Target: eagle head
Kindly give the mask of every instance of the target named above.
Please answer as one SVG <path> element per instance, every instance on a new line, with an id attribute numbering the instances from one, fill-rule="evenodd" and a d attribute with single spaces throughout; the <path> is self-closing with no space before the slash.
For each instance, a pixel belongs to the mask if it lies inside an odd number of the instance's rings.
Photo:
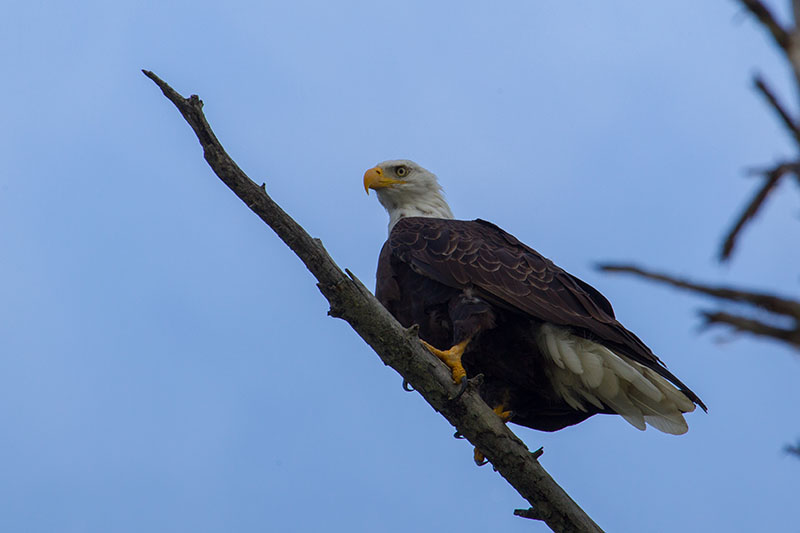
<path id="1" fill-rule="evenodd" d="M 426 217 L 452 219 L 454 217 L 444 197 L 442 188 L 434 174 L 410 160 L 391 160 L 380 163 L 364 173 L 364 186 L 368 195 L 371 188 L 376 191 L 379 201 L 390 215 L 389 232 L 402 217 Z"/>

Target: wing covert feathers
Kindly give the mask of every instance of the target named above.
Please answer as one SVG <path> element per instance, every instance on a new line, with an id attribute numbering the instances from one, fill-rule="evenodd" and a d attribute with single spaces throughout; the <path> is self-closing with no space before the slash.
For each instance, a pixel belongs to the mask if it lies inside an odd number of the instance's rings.
<path id="1" fill-rule="evenodd" d="M 599 291 L 559 267 L 497 226 L 482 220 L 468 221 L 415 217 L 400 219 L 392 230 L 387 245 L 395 257 L 407 264 L 417 273 L 437 282 L 455 288 L 471 288 L 483 299 L 506 310 L 525 314 L 542 323 L 551 324 L 575 333 L 575 338 L 594 339 L 589 350 L 577 340 L 554 347 L 546 335 L 544 342 L 555 366 L 576 376 L 591 390 L 603 390 L 612 393 L 622 383 L 635 390 L 636 398 L 646 398 L 657 404 L 665 397 L 671 398 L 674 405 L 682 405 L 684 413 L 694 403 L 706 409 L 699 397 L 674 376 L 641 340 L 616 320 L 611 304 Z M 641 410 L 631 401 L 618 409 L 640 413 L 638 417 L 631 415 L 634 425 L 643 426 Z M 675 392 L 666 392 L 656 384 L 654 375 L 661 377 Z M 614 379 L 599 371 L 600 366 L 613 371 Z"/>
<path id="2" fill-rule="evenodd" d="M 436 286 L 469 291 L 482 300 L 507 312 L 530 317 L 547 374 L 557 394 L 573 409 L 587 413 L 599 411 L 617 413 L 637 429 L 644 430 L 648 424 L 665 433 L 681 434 L 689 430 L 682 413 L 694 411 L 696 404 L 706 409 L 701 400 L 673 374 L 639 338 L 617 321 L 612 306 L 600 292 L 562 269 L 500 228 L 482 220 L 469 221 L 416 217 L 406 217 L 396 223 L 382 252 L 379 264 L 377 295 L 388 307 L 401 292 L 391 270 L 392 261 L 404 263 L 412 271 L 434 283 L 421 284 L 419 298 L 412 297 L 411 302 L 422 302 Z"/>

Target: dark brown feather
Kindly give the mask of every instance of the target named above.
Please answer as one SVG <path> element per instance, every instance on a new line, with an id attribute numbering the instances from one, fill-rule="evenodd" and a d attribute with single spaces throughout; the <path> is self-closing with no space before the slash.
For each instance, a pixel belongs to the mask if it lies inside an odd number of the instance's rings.
<path id="1" fill-rule="evenodd" d="M 401 219 L 393 229 L 381 253 L 378 267 L 376 296 L 403 325 L 419 324 L 422 338 L 443 349 L 479 332 L 471 365 L 484 374 L 497 374 L 486 388 L 500 390 L 508 380 L 521 382 L 511 390 L 513 394 L 530 397 L 525 401 L 540 410 L 540 414 L 527 414 L 533 422 L 515 421 L 538 429 L 553 430 L 581 421 L 592 414 L 577 412 L 552 395 L 540 367 L 541 356 L 534 340 L 530 339 L 531 323 L 549 323 L 567 328 L 575 334 L 593 340 L 653 370 L 676 385 L 686 396 L 705 410 L 704 405 L 694 393 L 672 374 L 644 343 L 616 320 L 611 304 L 599 291 L 565 271 L 497 226 L 483 220 L 467 221 L 415 217 Z M 465 308 L 464 294 L 483 303 L 487 308 Z M 523 389 L 540 387 L 537 399 Z M 470 374 L 467 352 L 464 365 Z M 517 339 L 517 345 L 502 339 Z M 549 410 L 554 414 L 550 417 L 543 415 Z M 454 311 L 464 316 L 453 318 Z"/>

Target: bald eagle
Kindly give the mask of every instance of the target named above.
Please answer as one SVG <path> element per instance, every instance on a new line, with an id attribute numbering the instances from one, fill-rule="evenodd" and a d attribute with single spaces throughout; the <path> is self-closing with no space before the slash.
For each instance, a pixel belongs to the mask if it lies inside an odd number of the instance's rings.
<path id="1" fill-rule="evenodd" d="M 697 404 L 706 411 L 701 399 L 669 371 L 651 350 L 616 319 L 611 304 L 598 290 L 564 270 L 499 227 L 485 220 L 455 220 L 435 175 L 408 159 L 383 162 L 365 172 L 364 184 L 367 195 L 372 189 L 389 215 L 389 236 L 381 251 L 377 271 L 376 297 L 405 328 L 417 323 L 421 342 L 452 369 L 454 381 L 465 386 L 466 379 L 482 373 L 481 397 L 500 414 L 514 423 L 543 431 L 554 431 L 579 423 L 598 413 L 617 414 L 642 431 L 648 424 L 667 434 L 683 434 L 689 429 L 682 413 L 692 412 Z"/>

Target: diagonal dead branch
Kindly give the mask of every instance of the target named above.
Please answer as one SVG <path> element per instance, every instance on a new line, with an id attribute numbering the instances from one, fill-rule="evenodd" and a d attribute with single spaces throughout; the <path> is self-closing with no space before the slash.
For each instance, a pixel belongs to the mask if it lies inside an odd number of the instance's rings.
<path id="1" fill-rule="evenodd" d="M 722 246 L 719 258 L 721 262 L 730 259 L 732 253 L 739 235 L 746 224 L 753 219 L 765 202 L 768 196 L 776 187 L 781 178 L 788 173 L 792 173 L 800 177 L 800 162 L 793 162 L 789 163 L 783 163 L 763 173 L 767 179 L 751 200 L 727 234 Z"/>
<path id="2" fill-rule="evenodd" d="M 523 443 L 482 400 L 475 388 L 471 387 L 458 399 L 450 401 L 457 389 L 446 366 L 421 346 L 414 328 L 405 329 L 393 318 L 355 276 L 345 274 L 333 261 L 319 241 L 314 239 L 270 198 L 262 187 L 255 184 L 226 153 L 211 129 L 202 111 L 202 101 L 195 95 L 185 99 L 154 73 L 144 70 L 144 74 L 157 84 L 167 98 L 175 105 L 194 131 L 204 150 L 204 157 L 218 177 L 294 251 L 319 282 L 318 287 L 331 306 L 330 315 L 344 319 L 370 345 L 384 362 L 393 368 L 465 437 L 485 454 L 497 470 L 538 512 L 537 517 L 556 532 L 598 532 L 602 531 L 552 478 Z"/>
<path id="3" fill-rule="evenodd" d="M 764 96 L 767 101 L 776 112 L 786 128 L 798 144 L 800 144 L 800 130 L 796 122 L 791 116 L 784 106 L 780 102 L 772 89 L 767 85 L 765 81 L 760 75 L 756 75 L 753 80 L 756 88 Z"/>
<path id="4" fill-rule="evenodd" d="M 790 34 L 777 20 L 765 5 L 759 0 L 740 0 L 743 6 L 756 16 L 761 23 L 766 27 L 779 47 L 788 52 L 790 45 Z"/>

